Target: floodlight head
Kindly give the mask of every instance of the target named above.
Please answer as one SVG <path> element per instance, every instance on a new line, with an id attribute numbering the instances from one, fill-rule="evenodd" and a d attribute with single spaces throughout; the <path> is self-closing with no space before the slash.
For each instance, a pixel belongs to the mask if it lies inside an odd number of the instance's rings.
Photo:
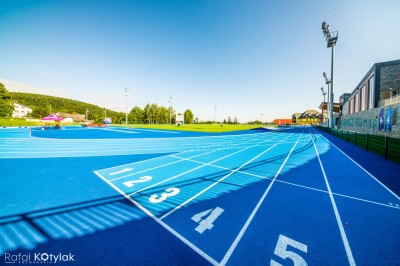
<path id="1" fill-rule="evenodd" d="M 324 90 L 323 87 L 321 87 L 321 91 L 323 95 L 327 95 L 326 94 Z"/>
<path id="2" fill-rule="evenodd" d="M 322 24 L 321 29 L 323 30 L 324 36 L 330 38 L 330 35 L 329 26 L 326 22 L 325 20 Z"/>
<path id="3" fill-rule="evenodd" d="M 330 81 L 328 78 L 325 71 L 324 73 L 323 71 L 323 76 L 327 85 L 328 83 L 329 85 Z"/>

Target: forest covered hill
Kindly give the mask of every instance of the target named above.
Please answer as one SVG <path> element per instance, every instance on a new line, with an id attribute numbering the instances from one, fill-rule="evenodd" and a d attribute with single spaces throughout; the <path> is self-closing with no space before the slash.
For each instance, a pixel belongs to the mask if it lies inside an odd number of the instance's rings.
<path id="1" fill-rule="evenodd" d="M 112 119 L 114 123 L 118 123 L 125 118 L 125 114 L 121 112 L 118 112 L 107 109 L 91 104 L 75 100 L 64 98 L 52 96 L 37 94 L 17 92 L 9 92 L 10 95 L 13 101 L 22 105 L 30 108 L 33 110 L 31 116 L 33 118 L 41 118 L 50 114 L 51 113 L 56 113 L 61 112 L 74 114 L 75 113 L 86 115 L 86 108 L 88 111 L 88 119 L 93 121 L 100 122 L 104 118 L 105 114 Z"/>

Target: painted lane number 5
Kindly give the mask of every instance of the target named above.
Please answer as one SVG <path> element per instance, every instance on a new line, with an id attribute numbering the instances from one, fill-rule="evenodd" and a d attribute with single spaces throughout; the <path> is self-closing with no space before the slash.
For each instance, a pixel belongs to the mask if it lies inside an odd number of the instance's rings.
<path id="1" fill-rule="evenodd" d="M 307 245 L 301 243 L 282 235 L 280 235 L 275 249 L 274 254 L 284 260 L 288 258 L 292 260 L 294 265 L 295 266 L 306 266 L 307 264 L 305 260 L 298 254 L 294 252 L 290 251 L 287 250 L 288 246 L 290 246 L 294 248 L 303 252 L 307 253 Z M 270 265 L 273 266 L 281 266 L 283 265 L 273 260 L 272 259 Z"/>
<path id="2" fill-rule="evenodd" d="M 169 197 L 175 196 L 175 195 L 179 194 L 180 190 L 177 188 L 169 188 L 164 190 L 166 191 L 160 195 L 154 194 L 149 198 L 149 201 L 152 203 L 158 203 L 162 202 L 168 198 Z"/>

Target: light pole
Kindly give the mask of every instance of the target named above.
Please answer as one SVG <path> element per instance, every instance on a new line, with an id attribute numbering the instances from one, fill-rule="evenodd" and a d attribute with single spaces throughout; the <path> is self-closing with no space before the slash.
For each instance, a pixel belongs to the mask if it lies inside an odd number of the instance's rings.
<path id="1" fill-rule="evenodd" d="M 88 121 L 88 112 L 89 112 L 88 108 L 86 108 L 86 121 Z"/>
<path id="2" fill-rule="evenodd" d="M 334 48 L 336 44 L 338 37 L 338 31 L 330 32 L 329 29 L 329 25 L 324 21 L 321 26 L 322 30 L 327 42 L 327 48 L 332 48 L 331 63 L 331 68 L 330 91 L 330 100 L 331 98 L 330 104 L 329 123 L 329 127 L 333 129 L 333 101 L 334 103 L 333 96 L 333 91 L 334 85 L 333 87 L 334 81 L 333 83 L 334 63 Z"/>
<path id="3" fill-rule="evenodd" d="M 217 105 L 214 106 L 215 112 L 215 118 L 214 122 L 216 123 L 216 117 L 217 109 Z"/>
<path id="4" fill-rule="evenodd" d="M 263 114 L 261 114 L 261 122 L 263 125 Z"/>
<path id="5" fill-rule="evenodd" d="M 325 97 L 327 93 L 324 91 L 323 87 L 321 87 L 321 91 L 324 98 L 323 102 L 325 103 Z M 323 123 L 325 123 L 325 120 L 324 111 L 322 108 L 323 119 Z"/>
<path id="6" fill-rule="evenodd" d="M 323 72 L 323 76 L 327 85 L 328 103 L 327 111 L 328 117 L 328 127 L 332 127 L 330 121 L 332 121 L 331 113 L 333 117 L 333 110 L 330 109 L 331 104 L 333 97 L 333 93 L 331 97 L 330 92 L 331 92 L 329 84 L 332 82 L 327 78 L 326 72 Z"/>
<path id="7" fill-rule="evenodd" d="M 129 95 L 129 90 L 130 90 L 129 88 L 125 88 L 125 93 L 126 94 L 122 95 L 126 97 L 126 126 L 128 123 L 128 114 L 127 103 L 127 99 Z"/>
<path id="8" fill-rule="evenodd" d="M 170 104 L 170 119 L 169 123 L 172 124 L 172 108 L 173 98 L 174 97 L 170 96 L 170 100 L 168 101 Z"/>

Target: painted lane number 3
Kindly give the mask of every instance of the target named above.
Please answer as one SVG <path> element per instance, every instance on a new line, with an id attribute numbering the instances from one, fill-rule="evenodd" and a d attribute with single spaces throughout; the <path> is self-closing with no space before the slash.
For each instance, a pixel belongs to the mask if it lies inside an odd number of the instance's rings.
<path id="1" fill-rule="evenodd" d="M 152 203 L 158 203 L 162 202 L 168 198 L 169 197 L 175 196 L 175 195 L 179 194 L 180 190 L 181 189 L 175 188 L 169 188 L 164 190 L 166 191 L 160 195 L 154 194 L 149 198 L 149 201 Z"/>
<path id="2" fill-rule="evenodd" d="M 195 215 L 191 218 L 194 221 L 199 224 L 195 229 L 198 233 L 202 234 L 205 230 L 210 230 L 214 227 L 213 222 L 223 213 L 224 209 L 217 207 L 214 209 L 210 209 L 206 211 L 201 212 Z M 206 215 L 208 217 L 204 219 L 203 219 Z"/>
<path id="3" fill-rule="evenodd" d="M 301 251 L 307 253 L 307 245 L 301 243 L 282 235 L 280 235 L 276 246 L 274 252 L 275 255 L 283 259 L 284 260 L 288 258 L 292 260 L 294 265 L 295 266 L 306 266 L 307 264 L 305 260 L 298 254 L 294 252 L 290 251 L 287 250 L 288 246 L 292 246 L 291 247 Z M 273 260 L 272 259 L 270 265 L 273 266 L 281 266 L 283 265 Z"/>

